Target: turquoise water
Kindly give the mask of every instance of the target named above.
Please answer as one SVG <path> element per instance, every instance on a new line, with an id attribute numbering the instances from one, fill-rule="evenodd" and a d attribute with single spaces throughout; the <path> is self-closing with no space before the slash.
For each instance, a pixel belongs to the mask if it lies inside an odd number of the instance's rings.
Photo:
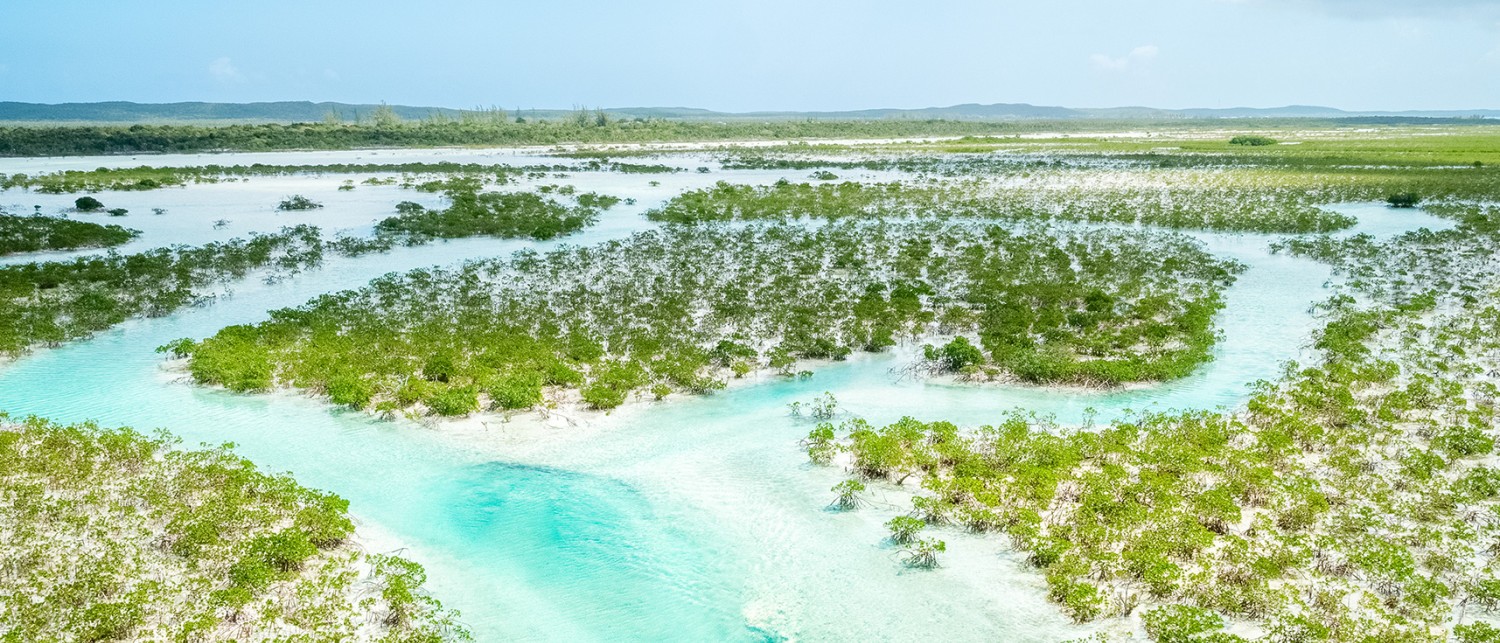
<path id="1" fill-rule="evenodd" d="M 154 347 L 176 337 L 210 335 L 223 325 L 263 320 L 268 309 L 301 303 L 317 293 L 360 286 L 377 274 L 550 244 L 472 240 L 401 249 L 384 256 L 331 260 L 321 268 L 273 285 L 249 278 L 215 303 L 159 319 L 133 321 L 86 341 L 29 356 L 0 369 L 0 407 L 13 413 L 171 430 L 189 442 L 235 442 L 239 451 L 269 469 L 291 471 L 306 484 L 335 491 L 350 500 L 363 536 L 374 549 L 401 548 L 428 567 L 431 588 L 484 640 L 877 640 L 929 638 L 948 640 L 1054 640 L 1087 634 L 1046 602 L 1043 581 L 1004 548 L 1003 540 L 943 531 L 950 548 L 942 569 L 929 572 L 904 571 L 884 539 L 882 523 L 898 513 L 905 492 L 893 487 L 876 489 L 874 506 L 855 512 L 830 512 L 831 486 L 845 476 L 836 468 L 810 466 L 796 444 L 810 424 L 788 414 L 786 405 L 830 390 L 846 411 L 880 423 L 906 415 L 976 424 L 1019 406 L 1078 422 L 1091 407 L 1105 420 L 1126 410 L 1233 407 L 1245 398 L 1248 383 L 1277 375 L 1281 362 L 1303 356 L 1313 321 L 1307 307 L 1326 296 L 1327 269 L 1307 261 L 1268 255 L 1265 236 L 1200 235 L 1214 252 L 1242 260 L 1251 267 L 1228 293 L 1217 359 L 1188 379 L 1138 390 L 1094 392 L 898 381 L 890 370 L 909 361 L 913 347 L 824 366 L 808 381 L 767 378 L 705 397 L 638 405 L 589 422 L 524 417 L 432 425 L 378 421 L 293 395 L 243 396 L 193 387 L 163 367 Z M 142 212 L 165 200 L 174 204 L 140 244 L 229 237 L 280 224 L 263 200 L 291 193 L 314 195 L 329 205 L 309 222 L 358 233 L 410 192 L 362 187 L 346 194 L 333 191 L 342 177 L 274 179 L 107 197 Z M 566 242 L 587 243 L 644 227 L 639 212 L 678 190 L 719 180 L 774 181 L 777 171 L 663 177 L 578 174 L 566 182 L 641 200 L 612 210 L 600 225 Z M 1384 235 L 1443 221 L 1373 205 L 1350 205 L 1364 231 Z M 72 199 L 10 192 L 0 200 L 58 207 Z M 305 162 L 301 156 L 255 155 L 255 161 L 216 157 L 217 162 Z M 235 219 L 228 230 L 206 225 L 218 217 Z"/>

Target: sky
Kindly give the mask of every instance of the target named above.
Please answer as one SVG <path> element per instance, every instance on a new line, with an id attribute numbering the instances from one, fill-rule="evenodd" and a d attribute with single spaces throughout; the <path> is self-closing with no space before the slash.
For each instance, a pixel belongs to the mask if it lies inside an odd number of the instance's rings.
<path id="1" fill-rule="evenodd" d="M 1149 106 L 1162 108 L 1321 105 L 1360 110 L 1500 108 L 1500 0 L 864 0 L 709 0 L 404 1 L 32 0 L 0 0 L 0 101 L 67 102 L 126 100 L 139 102 L 308 100 L 429 106 L 529 108 L 684 106 L 729 111 L 909 108 L 967 103 L 1026 103 L 1075 107 Z"/>

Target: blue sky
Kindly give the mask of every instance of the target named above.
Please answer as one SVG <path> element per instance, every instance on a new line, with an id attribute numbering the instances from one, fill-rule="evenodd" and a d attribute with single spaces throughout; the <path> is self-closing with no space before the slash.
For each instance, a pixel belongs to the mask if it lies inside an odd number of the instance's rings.
<path id="1" fill-rule="evenodd" d="M 813 110 L 1008 102 L 1076 106 L 1226 107 L 1316 104 L 1355 109 L 1500 108 L 1500 0 L 1038 0 L 1027 2 L 779 0 L 752 2 L 672 0 L 511 2 L 257 1 L 174 0 L 128 1 L 4 0 L 0 4 L 0 100 L 43 102 L 130 100 L 141 102 L 315 100 L 465 107 L 690 106 L 724 110 Z"/>

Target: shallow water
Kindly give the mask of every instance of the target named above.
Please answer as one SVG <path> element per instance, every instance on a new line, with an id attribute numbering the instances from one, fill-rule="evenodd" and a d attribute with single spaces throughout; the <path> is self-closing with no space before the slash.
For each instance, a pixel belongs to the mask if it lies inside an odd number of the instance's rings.
<path id="1" fill-rule="evenodd" d="M 723 179 L 748 182 L 801 179 L 806 172 L 763 171 L 638 175 L 584 173 L 548 180 L 640 200 L 608 211 L 600 225 L 556 243 L 467 239 L 356 259 L 332 258 L 322 267 L 274 285 L 249 280 L 233 285 L 231 296 L 160 319 L 133 321 L 85 341 L 32 355 L 0 369 L 0 409 L 70 421 L 167 428 L 189 442 L 235 442 L 239 452 L 271 470 L 290 470 L 304 483 L 346 496 L 371 542 L 398 542 L 428 568 L 431 587 L 481 639 L 848 640 L 861 639 L 1054 640 L 1087 634 L 1046 602 L 1043 580 L 1003 548 L 1003 539 L 942 532 L 950 547 L 942 568 L 929 572 L 904 571 L 884 539 L 882 523 L 899 512 L 901 489 L 877 488 L 874 505 L 856 512 L 829 512 L 830 487 L 845 476 L 838 468 L 810 466 L 797 444 L 810 424 L 788 414 L 786 405 L 830 390 L 845 410 L 879 424 L 907 415 L 972 424 L 991 422 L 1015 406 L 1078 422 L 1093 408 L 1102 421 L 1133 410 L 1234 407 L 1245 399 L 1249 382 L 1276 376 L 1283 361 L 1301 357 L 1314 322 L 1307 307 L 1326 296 L 1327 269 L 1308 261 L 1268 254 L 1266 235 L 1200 235 L 1214 252 L 1250 265 L 1227 294 L 1217 358 L 1193 376 L 1169 384 L 1122 391 L 1094 392 L 898 381 L 890 370 L 907 362 L 916 346 L 822 366 L 809 381 L 768 377 L 712 395 L 630 407 L 588 425 L 495 419 L 432 427 L 406 421 L 380 422 L 293 394 L 244 396 L 193 387 L 165 369 L 152 348 L 176 337 L 208 335 L 229 324 L 259 321 L 269 309 L 300 304 L 318 293 L 361 286 L 377 274 L 562 243 L 591 243 L 646 227 L 639 212 L 680 190 Z M 132 248 L 220 239 L 303 220 L 334 230 L 363 233 L 396 202 L 430 195 L 368 186 L 337 193 L 340 176 L 271 178 L 143 193 L 105 193 L 104 201 L 133 211 L 119 222 L 146 230 Z M 1383 236 L 1444 220 L 1373 205 L 1340 208 L 1360 218 L 1360 230 Z M 307 163 L 308 154 L 264 154 L 179 160 L 184 163 Z M 289 193 L 303 193 L 328 205 L 311 213 L 275 214 L 274 202 Z M 71 197 L 0 192 L 0 202 L 65 208 Z M 0 171 L 33 171 L 80 161 L 64 159 L 21 167 L 14 161 L 0 162 Z M 478 152 L 408 153 L 453 161 Z M 485 160 L 533 163 L 536 158 L 495 155 Z M 316 162 L 342 162 L 355 153 L 329 153 Z"/>

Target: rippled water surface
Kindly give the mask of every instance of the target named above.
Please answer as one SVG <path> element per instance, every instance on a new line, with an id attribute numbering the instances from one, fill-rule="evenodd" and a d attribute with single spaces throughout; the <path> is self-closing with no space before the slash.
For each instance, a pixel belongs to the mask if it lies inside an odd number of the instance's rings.
<path id="1" fill-rule="evenodd" d="M 899 512 L 901 489 L 878 489 L 874 506 L 854 513 L 826 510 L 842 470 L 809 466 L 797 443 L 810 426 L 787 413 L 787 405 L 830 390 L 847 411 L 881 423 L 907 415 L 979 425 L 1017 406 L 1077 423 L 1091 408 L 1104 420 L 1130 410 L 1234 407 L 1245 399 L 1250 382 L 1275 377 L 1282 362 L 1302 356 L 1313 321 L 1308 306 L 1326 296 L 1327 268 L 1308 261 L 1269 254 L 1267 235 L 1199 235 L 1214 252 L 1250 266 L 1227 294 L 1227 308 L 1217 321 L 1226 334 L 1213 362 L 1177 383 L 1101 393 L 900 381 L 891 371 L 910 361 L 912 347 L 824 366 L 808 381 L 767 378 L 705 397 L 638 405 L 581 425 L 558 418 L 473 421 L 436 427 L 405 421 L 378 421 L 295 395 L 244 396 L 197 388 L 164 369 L 153 348 L 177 337 L 210 335 L 225 325 L 263 320 L 270 309 L 300 304 L 318 293 L 357 287 L 387 272 L 556 245 L 474 238 L 356 259 L 332 258 L 322 267 L 273 285 L 247 279 L 211 305 L 152 320 L 132 321 L 87 341 L 37 353 L 0 368 L 0 409 L 62 420 L 169 429 L 190 444 L 230 442 L 265 468 L 292 472 L 303 482 L 348 497 L 365 538 L 375 547 L 401 547 L 428 567 L 431 587 L 481 639 L 844 640 L 1053 640 L 1086 634 L 1045 601 L 1045 585 L 996 539 L 945 531 L 949 549 L 942 568 L 928 572 L 904 571 L 884 539 L 882 523 Z M 337 192 L 343 176 L 265 178 L 168 190 L 100 195 L 107 204 L 133 212 L 117 222 L 145 232 L 125 250 L 214 240 L 299 222 L 359 235 L 401 200 L 431 201 L 434 197 L 382 186 Z M 561 243 L 586 244 L 648 227 L 640 212 L 679 191 L 720 181 L 803 180 L 805 172 L 756 171 L 646 175 L 583 173 L 543 179 L 639 200 L 610 210 L 598 225 Z M 0 173 L 139 164 L 390 162 L 421 160 L 532 163 L 557 161 L 501 152 L 422 151 L 260 154 L 101 159 L 0 160 Z M 1418 213 L 1356 203 L 1339 209 L 1360 218 L 1359 230 L 1382 236 L 1446 222 Z M 56 211 L 71 205 L 72 196 L 0 192 L 0 205 Z M 326 209 L 294 214 L 273 212 L 275 201 L 294 192 L 325 202 Z M 884 173 L 856 173 L 848 178 L 887 178 Z"/>

